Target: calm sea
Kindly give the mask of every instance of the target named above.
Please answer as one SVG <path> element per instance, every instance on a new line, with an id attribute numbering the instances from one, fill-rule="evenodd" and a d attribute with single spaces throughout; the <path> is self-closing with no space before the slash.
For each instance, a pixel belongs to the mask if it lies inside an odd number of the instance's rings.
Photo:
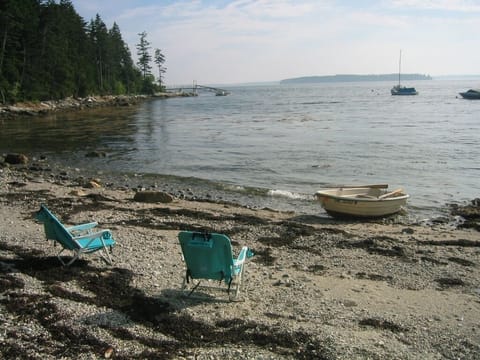
<path id="1" fill-rule="evenodd" d="M 322 214 L 323 210 L 313 200 L 313 193 L 326 185 L 388 183 L 391 188 L 403 187 L 411 196 L 407 210 L 410 217 L 428 217 L 441 214 L 447 203 L 467 201 L 480 196 L 480 102 L 461 99 L 457 92 L 480 86 L 474 81 L 445 81 L 408 82 L 420 92 L 418 96 L 395 97 L 388 93 L 393 84 L 386 82 L 341 83 L 337 84 L 249 86 L 226 87 L 232 95 L 216 96 L 210 92 L 203 92 L 197 97 L 150 100 L 135 107 L 93 110 L 36 118 L 32 117 L 0 121 L 0 151 L 43 155 L 69 166 L 118 174 L 117 181 L 122 182 L 120 173 L 134 173 L 144 186 L 156 185 L 167 190 L 175 189 L 213 198 L 239 202 L 245 205 L 293 210 L 308 214 Z M 86 153 L 93 150 L 105 151 L 108 156 L 104 158 L 86 158 Z"/>

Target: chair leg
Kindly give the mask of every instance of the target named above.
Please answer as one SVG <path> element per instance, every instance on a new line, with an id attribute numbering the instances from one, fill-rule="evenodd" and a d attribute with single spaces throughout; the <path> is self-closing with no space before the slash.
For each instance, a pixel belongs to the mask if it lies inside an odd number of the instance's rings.
<path id="1" fill-rule="evenodd" d="M 66 264 L 62 259 L 60 256 L 60 254 L 66 249 L 62 248 L 61 250 L 57 255 L 57 257 L 64 267 Z"/>
<path id="2" fill-rule="evenodd" d="M 244 265 L 242 265 L 240 270 L 238 274 L 235 276 L 234 280 L 235 284 L 233 292 L 233 296 L 232 294 L 229 294 L 229 300 L 232 301 L 237 299 L 240 293 L 240 290 L 242 283 L 243 274 L 244 270 Z"/>
<path id="3" fill-rule="evenodd" d="M 74 250 L 74 255 L 70 261 L 65 265 L 67 267 L 74 263 L 79 257 L 80 255 L 80 253 L 79 253 L 75 251 Z"/>
<path id="4" fill-rule="evenodd" d="M 193 279 L 191 280 L 194 285 L 193 285 L 191 289 L 189 287 L 187 290 L 188 284 L 187 279 L 185 276 L 183 279 L 181 290 L 186 293 L 187 292 L 189 293 L 185 295 L 188 297 L 190 297 L 195 290 L 199 287 L 201 282 L 200 280 L 195 284 L 194 280 Z"/>
<path id="5" fill-rule="evenodd" d="M 65 249 L 66 248 L 62 248 L 62 249 L 57 255 L 57 257 L 62 264 L 63 266 L 67 267 L 71 265 L 72 263 L 78 259 L 80 255 L 81 254 L 74 250 L 73 251 L 73 255 L 71 259 L 66 263 L 63 260 L 60 255 Z"/>
<path id="6" fill-rule="evenodd" d="M 108 254 L 108 249 L 105 243 L 103 236 L 101 237 L 101 241 L 103 245 L 102 249 L 100 250 L 102 254 L 101 256 L 103 257 L 106 262 L 110 265 L 112 265 L 113 262 L 111 258 L 109 252 Z M 112 251 L 112 247 L 110 247 L 110 251 Z"/>
<path id="7" fill-rule="evenodd" d="M 104 247 L 101 251 L 101 257 L 110 265 L 114 264 L 113 263 L 113 261 L 109 253 L 108 248 Z"/>

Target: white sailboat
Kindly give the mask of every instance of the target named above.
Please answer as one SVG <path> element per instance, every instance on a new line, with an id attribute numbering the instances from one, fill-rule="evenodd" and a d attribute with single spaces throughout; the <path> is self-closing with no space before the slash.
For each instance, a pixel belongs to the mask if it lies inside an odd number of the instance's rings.
<path id="1" fill-rule="evenodd" d="M 399 64 L 398 85 L 395 85 L 391 90 L 391 95 L 417 95 L 418 93 L 414 87 L 406 87 L 401 85 L 401 49 L 400 51 Z"/>

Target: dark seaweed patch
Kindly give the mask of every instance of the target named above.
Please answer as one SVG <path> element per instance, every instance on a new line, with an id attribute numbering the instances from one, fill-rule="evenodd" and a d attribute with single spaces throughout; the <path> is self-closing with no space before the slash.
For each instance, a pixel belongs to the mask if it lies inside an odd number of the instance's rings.
<path id="1" fill-rule="evenodd" d="M 392 276 L 386 276 L 378 274 L 368 274 L 364 272 L 358 272 L 355 276 L 360 279 L 367 279 L 375 281 L 390 281 L 393 279 Z"/>
<path id="2" fill-rule="evenodd" d="M 396 324 L 388 320 L 386 320 L 378 318 L 367 318 L 360 320 L 359 323 L 362 326 L 368 326 L 380 329 L 388 330 L 394 332 L 404 332 L 408 331 L 408 329 L 402 326 Z"/>
<path id="3" fill-rule="evenodd" d="M 447 265 L 447 263 L 436 259 L 432 257 L 426 256 L 422 256 L 420 259 L 425 262 L 429 262 L 435 265 Z"/>
<path id="4" fill-rule="evenodd" d="M 275 262 L 276 259 L 277 258 L 271 255 L 272 249 L 270 248 L 266 248 L 262 250 L 255 250 L 255 254 L 254 261 L 258 261 L 267 266 L 273 266 Z"/>
<path id="5" fill-rule="evenodd" d="M 443 287 L 465 286 L 465 282 L 462 279 L 458 278 L 445 277 L 443 278 L 439 278 L 435 280 Z"/>
<path id="6" fill-rule="evenodd" d="M 327 269 L 327 267 L 321 264 L 316 264 L 308 266 L 308 270 L 312 272 L 317 274 L 324 273 Z"/>
<path id="7" fill-rule="evenodd" d="M 463 266 L 467 266 L 468 267 L 473 266 L 471 267 L 475 266 L 475 263 L 471 261 L 462 258 L 454 257 L 449 257 L 448 260 L 452 262 L 454 262 Z"/>
<path id="8" fill-rule="evenodd" d="M 257 241 L 265 245 L 270 246 L 280 247 L 281 246 L 286 246 L 292 243 L 293 239 L 288 238 L 284 238 L 277 236 L 270 236 L 266 237 L 261 237 L 257 238 Z"/>
<path id="9" fill-rule="evenodd" d="M 338 247 L 343 248 L 358 248 L 365 249 L 368 253 L 381 255 L 386 256 L 406 258 L 407 256 L 404 247 L 397 245 L 398 241 L 394 239 L 387 237 L 377 237 L 375 238 L 368 238 L 363 240 L 352 242 L 347 241 L 343 241 L 339 242 Z"/>
<path id="10" fill-rule="evenodd" d="M 465 239 L 460 239 L 456 240 L 438 240 L 418 241 L 419 244 L 422 245 L 445 246 L 449 246 L 470 247 L 480 247 L 480 241 L 471 240 Z"/>
<path id="11" fill-rule="evenodd" d="M 7 274 L 0 274 L 0 288 L 2 292 L 7 290 L 18 289 L 22 289 L 24 286 L 24 281 L 11 275 Z"/>

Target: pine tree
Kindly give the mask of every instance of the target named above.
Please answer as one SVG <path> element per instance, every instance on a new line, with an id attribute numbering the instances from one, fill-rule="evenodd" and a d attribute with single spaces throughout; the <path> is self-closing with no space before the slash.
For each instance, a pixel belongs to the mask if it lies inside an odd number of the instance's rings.
<path id="1" fill-rule="evenodd" d="M 137 64 L 141 70 L 144 80 L 151 74 L 151 67 L 150 63 L 151 59 L 151 55 L 149 54 L 150 44 L 146 39 L 147 34 L 144 30 L 143 32 L 138 34 L 140 37 L 140 41 L 137 45 L 137 50 L 138 60 Z"/>
<path id="2" fill-rule="evenodd" d="M 166 69 L 163 65 L 165 61 L 165 57 L 162 53 L 160 49 L 157 48 L 156 50 L 155 48 L 154 61 L 158 67 L 159 74 L 159 78 L 158 83 L 159 81 L 159 87 L 162 88 L 163 80 L 162 82 L 163 76 L 163 75 L 166 71 Z"/>
<path id="3" fill-rule="evenodd" d="M 1 39 L 0 62 L 0 93 L 2 102 L 10 102 L 19 101 L 29 96 L 24 88 L 26 83 L 30 83 L 31 65 L 31 60 L 37 55 L 36 50 L 38 47 L 38 28 L 40 12 L 40 1 L 36 0 L 15 1 L 15 0 L 0 1 L 0 29 Z"/>
<path id="4" fill-rule="evenodd" d="M 94 59 L 97 82 L 97 87 L 101 93 L 106 93 L 105 75 L 107 66 L 108 40 L 108 31 L 106 26 L 98 13 L 94 20 L 90 20 L 89 30 L 90 40 L 92 41 L 94 50 Z"/>
<path id="5" fill-rule="evenodd" d="M 45 100 L 58 99 L 70 96 L 81 97 L 91 94 L 150 93 L 154 91 L 153 78 L 150 65 L 149 44 L 146 40 L 146 32 L 142 33 L 141 44 L 141 64 L 140 69 L 135 66 L 127 45 L 123 40 L 118 26 L 115 22 L 109 31 L 99 14 L 87 24 L 76 12 L 70 0 L 0 0 L 0 103 L 15 102 L 26 100 Z"/>

